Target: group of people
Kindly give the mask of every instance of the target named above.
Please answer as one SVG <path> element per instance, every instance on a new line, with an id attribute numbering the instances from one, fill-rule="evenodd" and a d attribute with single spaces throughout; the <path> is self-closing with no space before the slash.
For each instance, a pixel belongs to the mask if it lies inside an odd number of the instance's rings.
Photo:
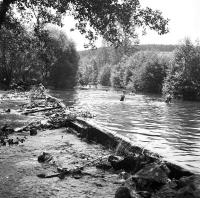
<path id="1" fill-rule="evenodd" d="M 172 95 L 171 94 L 167 94 L 165 98 L 165 102 L 168 104 L 172 102 Z M 125 99 L 125 95 L 126 91 L 124 90 L 122 93 L 121 97 L 120 95 L 120 101 L 124 101 Z M 132 93 L 132 92 L 131 91 L 131 93 Z"/>

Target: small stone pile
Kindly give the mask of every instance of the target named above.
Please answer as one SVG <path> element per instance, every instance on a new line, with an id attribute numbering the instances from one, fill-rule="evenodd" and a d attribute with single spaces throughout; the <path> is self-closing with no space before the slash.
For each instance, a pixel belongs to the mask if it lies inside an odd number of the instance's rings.
<path id="1" fill-rule="evenodd" d="M 13 138 L 9 138 L 9 135 L 15 132 L 15 130 L 7 125 L 4 125 L 4 126 L 0 128 L 0 146 L 13 145 L 18 145 L 19 143 L 23 143 L 25 140 L 25 138 L 18 138 L 20 137 Z"/>
<path id="2" fill-rule="evenodd" d="M 116 191 L 115 198 L 123 198 L 127 197 L 138 198 L 200 198 L 200 176 L 194 174 L 186 170 L 168 162 L 162 161 L 158 158 L 153 158 L 143 155 L 135 156 L 137 155 L 131 155 L 123 158 L 116 156 L 109 156 L 108 160 L 115 171 L 119 171 L 126 172 L 123 182 L 122 186 Z"/>

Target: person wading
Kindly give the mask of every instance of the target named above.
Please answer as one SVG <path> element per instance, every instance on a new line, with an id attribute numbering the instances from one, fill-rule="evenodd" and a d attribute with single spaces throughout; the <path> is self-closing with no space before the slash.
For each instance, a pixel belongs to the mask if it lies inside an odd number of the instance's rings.
<path id="1" fill-rule="evenodd" d="M 123 93 L 120 98 L 120 101 L 124 101 L 125 97 L 125 91 L 123 91 Z"/>

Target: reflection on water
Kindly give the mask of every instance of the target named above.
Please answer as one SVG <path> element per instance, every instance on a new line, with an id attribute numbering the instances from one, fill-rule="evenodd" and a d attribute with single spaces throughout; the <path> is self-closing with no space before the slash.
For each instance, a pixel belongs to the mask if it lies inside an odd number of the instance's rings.
<path id="1" fill-rule="evenodd" d="M 57 97 L 62 98 L 67 105 L 73 105 L 77 108 L 87 110 L 96 115 L 95 122 L 104 127 L 110 129 L 126 136 L 129 136 L 135 143 L 153 151 L 157 152 L 163 156 L 168 160 L 173 161 L 189 169 L 200 173 L 200 171 L 198 167 L 200 163 L 200 103 L 190 102 L 175 102 L 171 104 L 165 104 L 158 96 L 138 95 L 126 95 L 126 98 L 124 102 L 120 102 L 119 100 L 121 92 L 100 90 L 91 90 L 63 91 L 54 91 L 53 94 Z"/>

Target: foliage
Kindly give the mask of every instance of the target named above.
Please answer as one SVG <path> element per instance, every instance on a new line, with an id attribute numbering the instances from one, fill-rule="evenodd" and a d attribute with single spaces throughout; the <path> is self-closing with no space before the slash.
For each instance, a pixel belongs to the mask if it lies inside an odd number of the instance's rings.
<path id="1" fill-rule="evenodd" d="M 97 50 L 95 54 L 93 50 L 87 53 L 89 54 L 85 56 L 82 55 L 81 63 L 79 68 L 82 68 L 84 64 L 87 65 L 87 72 L 90 70 L 90 72 L 86 73 L 82 69 L 82 77 L 91 76 L 93 71 L 90 67 L 90 64 L 85 60 L 89 60 L 90 57 L 93 56 L 92 60 L 93 59 L 97 60 L 98 72 L 98 83 L 102 85 L 110 85 L 117 88 L 124 88 L 132 90 L 147 92 L 161 93 L 163 79 L 166 75 L 166 69 L 169 63 L 169 55 L 164 53 L 156 52 L 146 52 L 142 51 L 136 52 L 138 50 L 133 51 L 131 56 L 124 55 L 123 47 L 121 52 L 119 47 L 116 51 L 111 48 L 102 48 L 106 52 L 102 53 L 102 50 Z M 88 77 L 88 83 L 92 83 Z M 120 53 L 122 57 L 120 59 Z M 110 77 L 110 80 L 107 78 Z"/>
<path id="2" fill-rule="evenodd" d="M 55 88 L 71 88 L 75 86 L 76 82 L 76 78 L 78 67 L 79 57 L 78 53 L 77 53 L 73 42 L 69 40 L 67 36 L 62 30 L 55 26 L 53 27 L 51 26 L 46 32 L 47 34 L 44 41 L 44 48 L 45 50 L 41 57 L 43 61 L 43 65 L 47 65 L 44 69 L 45 73 L 43 80 L 47 81 L 49 85 L 53 86 Z"/>
<path id="3" fill-rule="evenodd" d="M 32 19 L 36 21 L 36 28 L 41 25 L 47 23 L 54 23 L 58 25 L 62 25 L 61 20 L 64 14 L 69 14 L 73 16 L 77 22 L 76 27 L 81 33 L 86 35 L 90 42 L 90 45 L 97 38 L 97 34 L 100 34 L 106 40 L 118 46 L 122 41 L 123 43 L 125 37 L 136 39 L 137 35 L 135 29 L 137 27 L 144 27 L 146 26 L 156 31 L 160 34 L 164 34 L 168 32 L 167 25 L 169 20 L 163 18 L 161 12 L 152 9 L 147 7 L 143 9 L 141 8 L 139 0 L 125 0 L 121 1 L 115 0 L 83 0 L 85 1 L 77 0 L 46 0 L 42 1 L 34 0 L 2 0 L 0 7 L 0 28 L 5 19 L 7 14 L 11 7 L 15 7 L 25 20 L 25 17 L 28 22 Z"/>
<path id="4" fill-rule="evenodd" d="M 170 93 L 171 94 L 175 96 L 173 97 L 182 97 L 183 99 L 190 100 L 195 100 L 199 98 L 200 94 L 200 46 L 198 45 L 193 45 L 190 40 L 186 39 L 184 43 L 176 50 L 174 57 L 169 68 L 167 78 L 166 76 L 163 89 L 163 93 L 166 94 Z"/>
<path id="5" fill-rule="evenodd" d="M 73 42 L 69 41 L 69 40 L 64 33 L 57 30 L 48 30 L 41 31 L 39 37 L 34 36 L 34 35 L 27 32 L 21 25 L 17 23 L 15 30 L 3 26 L 0 31 L 0 78 L 1 84 L 4 88 L 8 88 L 14 84 L 24 86 L 28 86 L 36 82 L 42 82 L 47 85 L 47 83 L 51 85 L 54 81 L 54 87 L 70 87 L 74 86 L 75 82 L 78 63 L 79 57 L 75 49 Z M 56 34 L 58 38 L 51 37 Z M 50 32 L 52 33 L 50 36 Z"/>
<path id="6" fill-rule="evenodd" d="M 89 85 L 87 84 L 97 85 L 98 81 L 98 75 L 99 69 L 97 65 L 97 61 L 95 57 L 86 57 L 86 58 L 81 60 L 80 63 L 78 75 L 78 80 L 80 85 Z"/>
<path id="7" fill-rule="evenodd" d="M 136 91 L 148 92 L 155 93 L 161 93 L 162 89 L 162 85 L 164 78 L 166 75 L 166 70 L 168 65 L 168 61 L 167 58 L 161 57 L 155 53 L 153 52 L 139 52 L 134 55 L 132 61 L 128 64 L 132 64 L 130 66 L 132 74 L 130 78 L 129 87 L 131 82 Z"/>
<path id="8" fill-rule="evenodd" d="M 87 0 L 83 1 L 79 0 L 55 0 L 57 1 L 47 0 L 42 1 L 34 0 L 2 0 L 0 3 L 0 30 L 5 32 L 1 36 L 1 41 L 4 43 L 3 35 L 7 37 L 6 41 L 10 43 L 7 48 L 3 43 L 1 48 L 2 53 L 1 57 L 1 65 L 2 71 L 0 71 L 4 84 L 10 85 L 12 81 L 19 81 L 20 78 L 27 82 L 34 79 L 44 83 L 48 83 L 56 87 L 63 87 L 66 85 L 75 85 L 75 77 L 77 73 L 78 57 L 73 43 L 62 33 L 58 31 L 54 31 L 54 35 L 59 35 L 58 38 L 52 36 L 49 30 L 45 29 L 47 23 L 53 23 L 62 26 L 62 19 L 65 14 L 69 14 L 73 16 L 76 21 L 76 28 L 89 39 L 89 45 L 93 45 L 94 40 L 97 39 L 97 35 L 101 35 L 107 43 L 115 45 L 112 49 L 111 54 L 109 50 L 102 50 L 98 55 L 93 58 L 89 57 L 89 65 L 81 64 L 81 68 L 79 71 L 79 81 L 82 85 L 90 83 L 95 84 L 99 82 L 103 83 L 102 79 L 106 79 L 108 85 L 109 75 L 112 83 L 119 77 L 119 86 L 123 87 L 126 85 L 130 75 L 130 71 L 121 65 L 124 64 L 123 55 L 129 56 L 133 53 L 132 41 L 137 40 L 137 33 L 136 29 L 140 27 L 144 28 L 147 27 L 156 31 L 160 34 L 164 34 L 168 32 L 167 24 L 169 19 L 164 19 L 161 12 L 147 8 L 141 8 L 139 0 Z M 107 64 L 112 65 L 116 65 L 116 71 L 110 76 L 111 69 L 104 67 Z M 16 26 L 10 26 L 11 28 L 6 27 L 11 21 L 15 21 Z M 32 32 L 28 32 L 23 28 L 33 26 Z M 18 27 L 20 29 L 19 33 L 15 33 Z M 10 47 L 11 42 L 15 48 Z"/>
<path id="9" fill-rule="evenodd" d="M 121 61 L 112 68 L 111 73 L 111 77 L 110 79 L 112 87 L 121 88 L 125 88 L 126 84 L 126 80 L 127 80 L 125 75 L 127 70 L 127 67 L 126 62 L 128 57 L 126 56 L 124 56 Z"/>
<path id="10" fill-rule="evenodd" d="M 110 81 L 111 73 L 111 66 L 107 64 L 102 67 L 101 68 L 101 69 L 98 76 L 98 83 L 104 86 L 109 86 L 111 85 Z"/>
<path id="11" fill-rule="evenodd" d="M 9 87 L 13 79 L 18 80 L 24 80 L 31 67 L 35 62 L 33 61 L 34 57 L 33 50 L 34 52 L 34 48 L 33 46 L 34 42 L 30 42 L 32 38 L 28 36 L 24 28 L 17 23 L 18 22 L 12 22 L 16 25 L 15 31 L 14 31 L 8 27 L 5 27 L 1 28 L 0 33 L 0 80 L 2 84 L 4 84 L 5 87 Z M 29 48 L 30 50 L 27 49 Z"/>

